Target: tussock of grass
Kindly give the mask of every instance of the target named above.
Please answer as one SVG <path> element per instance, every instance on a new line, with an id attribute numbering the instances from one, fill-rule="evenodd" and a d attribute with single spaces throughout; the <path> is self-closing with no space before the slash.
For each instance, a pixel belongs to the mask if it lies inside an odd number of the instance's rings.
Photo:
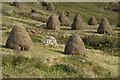
<path id="1" fill-rule="evenodd" d="M 6 66 L 12 65 L 10 66 L 16 66 L 22 64 L 22 63 L 30 61 L 29 60 L 29 59 L 22 56 L 17 56 L 9 55 L 5 55 L 7 56 L 3 56 L 3 60 L 2 63 L 3 61 L 3 66 L 7 65 Z M 7 64 L 8 63 L 10 64 Z"/>
<path id="2" fill-rule="evenodd" d="M 46 72 L 50 71 L 50 67 L 47 65 L 41 62 L 39 62 L 34 66 L 37 68 L 41 70 Z"/>
<path id="3" fill-rule="evenodd" d="M 72 67 L 68 65 L 62 64 L 57 64 L 53 66 L 52 65 L 52 70 L 58 71 L 62 71 L 68 73 L 68 74 L 73 73 L 77 73 L 77 70 Z"/>

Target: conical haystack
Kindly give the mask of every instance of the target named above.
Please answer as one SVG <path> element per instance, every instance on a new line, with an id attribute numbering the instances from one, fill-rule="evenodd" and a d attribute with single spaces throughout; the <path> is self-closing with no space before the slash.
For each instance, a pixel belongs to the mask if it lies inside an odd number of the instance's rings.
<path id="1" fill-rule="evenodd" d="M 91 25 L 97 25 L 98 23 L 95 17 L 93 16 L 92 16 L 89 21 L 88 24 Z"/>
<path id="2" fill-rule="evenodd" d="M 57 16 L 54 14 L 50 16 L 47 22 L 46 27 L 49 29 L 55 30 L 59 30 L 60 28 L 60 23 Z"/>
<path id="3" fill-rule="evenodd" d="M 22 50 L 31 50 L 32 49 L 32 45 L 33 45 L 32 41 L 29 35 L 24 27 L 19 25 L 15 25 L 10 34 L 7 40 L 6 45 L 7 48 L 15 49 Z"/>
<path id="4" fill-rule="evenodd" d="M 76 15 L 76 16 L 72 25 L 71 24 L 72 29 L 76 30 L 80 30 L 83 29 L 82 20 L 80 15 Z"/>
<path id="5" fill-rule="evenodd" d="M 65 12 L 62 12 L 59 17 L 59 21 L 62 22 L 66 22 L 67 20 L 67 18 L 65 14 L 63 13 Z"/>
<path id="6" fill-rule="evenodd" d="M 65 47 L 65 54 L 78 55 L 85 55 L 86 51 L 85 52 L 85 47 L 83 42 L 79 35 L 75 34 L 73 34 L 69 39 Z"/>
<path id="7" fill-rule="evenodd" d="M 54 10 L 55 9 L 53 4 L 50 2 L 49 4 L 48 2 L 47 9 L 48 10 Z"/>
<path id="8" fill-rule="evenodd" d="M 105 18 L 103 19 L 102 20 L 97 30 L 98 33 L 103 34 L 107 34 L 105 33 L 109 34 L 113 34 L 113 31 L 107 19 Z"/>
<path id="9" fill-rule="evenodd" d="M 20 7 L 22 7 L 22 3 L 21 0 L 16 0 L 13 2 L 13 6 Z"/>

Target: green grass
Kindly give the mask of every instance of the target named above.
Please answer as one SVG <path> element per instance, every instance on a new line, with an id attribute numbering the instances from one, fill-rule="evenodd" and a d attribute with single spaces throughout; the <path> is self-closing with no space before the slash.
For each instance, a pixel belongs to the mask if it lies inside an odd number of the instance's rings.
<path id="1" fill-rule="evenodd" d="M 106 77 L 107 74 L 107 72 L 111 72 L 109 73 L 113 75 L 108 75 L 107 77 L 116 77 L 117 75 L 116 67 L 114 68 L 116 72 L 112 72 L 108 70 L 114 70 L 112 69 L 105 70 L 103 66 L 102 66 L 101 65 L 99 70 L 99 63 L 110 65 L 112 65 L 105 68 L 112 68 L 111 66 L 117 66 L 117 62 L 116 64 L 113 63 L 117 61 L 116 56 L 115 58 L 108 56 L 103 55 L 99 55 L 99 53 L 97 57 L 95 54 L 97 54 L 96 52 L 89 54 L 90 55 L 89 59 L 96 60 L 94 61 L 96 62 L 91 61 L 87 61 L 86 58 L 79 56 L 75 55 L 75 56 L 70 55 L 72 56 L 62 54 L 63 50 L 63 48 L 59 47 L 54 48 L 54 46 L 52 47 L 47 46 L 45 47 L 37 43 L 33 45 L 35 46 L 34 47 L 32 51 L 23 52 L 19 53 L 18 54 L 22 54 L 23 57 L 19 57 L 16 52 L 15 51 L 14 55 L 3 56 L 3 73 L 4 75 L 8 74 L 10 75 L 11 73 L 11 77 L 14 77 L 16 73 L 17 74 L 19 73 L 20 75 L 16 77 L 20 77 L 24 72 L 24 76 L 21 77 L 25 77 L 30 76 L 30 72 L 33 67 L 36 73 L 35 76 L 40 75 L 42 75 L 38 77 L 45 77 L 43 76 L 50 78 L 54 78 L 55 74 L 57 79 L 57 77 L 62 77 L 64 77 L 62 78 L 69 77 L 78 77 L 82 76 L 82 78 L 85 77 L 92 77 L 96 75 L 99 75 L 96 77 Z M 111 59 L 107 61 L 107 59 L 103 61 L 103 59 L 101 59 L 99 60 L 100 57 L 102 57 L 104 56 L 104 58 L 108 58 Z M 12 54 L 9 49 L 8 53 Z M 102 75 L 102 73 L 105 73 L 106 75 Z M 86 60 L 86 62 L 81 61 L 83 60 Z M 7 69 L 9 69 L 10 70 L 6 72 Z M 82 69 L 84 72 L 83 71 L 81 75 L 81 73 Z M 92 74 L 88 74 L 91 72 L 92 72 Z M 94 57 L 92 56 L 95 55 Z M 101 68 L 103 69 L 102 71 Z M 98 72 L 101 71 L 100 73 Z M 33 76 L 32 74 L 31 77 Z M 4 52 L 6 52 L 5 50 Z M 77 69 L 77 73 L 76 71 Z M 40 74 L 39 72 L 40 70 Z M 39 47 L 40 46 L 42 47 Z M 46 54 L 43 54 L 44 53 Z M 94 58 L 95 56 L 95 59 Z M 94 66 L 95 65 L 97 66 Z"/>
<path id="2" fill-rule="evenodd" d="M 67 11 L 70 13 L 70 18 L 75 18 L 73 17 L 77 14 L 80 14 L 83 19 L 83 21 L 87 23 L 89 21 L 90 17 L 94 15 L 100 24 L 101 19 L 105 17 L 106 17 L 111 24 L 119 24 L 117 23 L 118 21 L 117 22 L 118 14 L 117 16 L 118 13 L 117 12 L 109 11 L 110 10 L 106 11 L 104 11 L 106 10 L 99 8 L 103 6 L 107 6 L 111 8 L 112 8 L 111 4 L 110 3 L 97 3 L 99 2 L 95 3 L 74 3 L 76 2 L 72 3 L 65 3 L 61 2 L 63 3 L 56 3 L 56 7 L 59 12 L 64 11 L 64 12 Z M 118 4 L 116 3 L 113 3 L 112 5 L 117 7 L 115 8 L 118 8 Z M 69 6 L 69 10 L 68 8 Z"/>
<path id="3" fill-rule="evenodd" d="M 54 3 L 56 10 L 54 11 L 49 11 L 45 10 L 44 6 L 43 8 L 41 4 L 29 3 L 23 3 L 25 7 L 21 8 L 16 8 L 12 6 L 10 8 L 10 4 L 8 7 L 8 3 L 3 3 L 4 5 L 3 9 L 7 9 L 7 8 L 11 10 L 15 11 L 16 14 L 17 12 L 20 17 L 30 18 L 30 13 L 32 6 L 30 6 L 28 5 L 33 5 L 34 7 L 34 9 L 39 10 L 37 14 L 38 14 L 40 15 L 45 17 L 41 18 L 35 18 L 33 17 L 32 19 L 42 19 L 46 17 L 48 18 L 49 14 L 53 13 L 57 13 L 55 14 L 60 15 L 60 13 L 64 11 L 65 13 L 66 11 L 70 13 L 70 16 L 67 18 L 70 19 L 72 21 L 76 14 L 80 14 L 83 19 L 84 22 L 87 23 L 89 21 L 90 17 L 94 15 L 98 21 L 100 24 L 100 22 L 102 19 L 102 18 L 106 17 L 110 23 L 110 24 L 115 25 L 119 24 L 118 23 L 118 13 L 116 12 L 110 11 L 114 9 L 111 8 L 117 9 L 118 8 L 118 4 L 116 3 L 74 3 L 76 2 L 72 3 L 66 3 L 60 2 L 62 3 Z M 103 6 L 106 6 L 110 8 L 110 10 L 106 11 L 106 10 L 99 8 Z M 27 7 L 25 6 L 29 6 L 30 7 Z M 20 14 L 21 12 L 22 14 L 22 15 Z M 41 21 L 43 20 L 39 20 Z M 112 7 L 113 6 L 115 7 Z"/>
<path id="4" fill-rule="evenodd" d="M 70 56 L 69 58 L 69 56 L 61 60 L 67 64 L 65 64 L 57 63 L 51 66 L 50 66 L 46 64 L 40 60 L 33 58 L 24 57 L 23 55 L 4 55 L 3 58 L 3 69 L 4 69 L 6 70 L 2 72 L 4 77 L 7 77 L 7 74 L 11 75 L 18 74 L 18 73 L 22 75 L 22 73 L 25 73 L 25 75 L 30 75 L 26 72 L 25 72 L 26 70 L 31 68 L 35 70 L 36 69 L 37 69 L 36 73 L 39 73 L 37 72 L 41 71 L 43 72 L 42 76 L 51 77 L 55 74 L 57 74 L 57 77 L 61 77 L 66 78 L 63 76 L 70 77 L 76 77 L 80 78 L 83 77 L 81 78 L 85 77 L 87 78 L 92 75 L 88 74 L 85 74 L 84 69 L 81 67 L 83 67 L 89 71 L 91 71 L 96 74 L 100 76 L 97 77 L 102 77 L 107 78 L 112 77 L 111 75 L 112 73 L 108 70 L 105 69 L 99 65 L 94 63 L 90 61 L 85 62 L 85 63 L 80 61 L 80 59 L 85 59 L 84 57 L 76 56 Z M 80 74 L 81 70 L 83 70 L 82 74 L 81 72 Z M 9 70 L 9 71 L 6 71 L 8 68 Z M 74 68 L 73 66 L 74 63 Z M 3 73 L 5 72 L 6 72 L 7 73 Z M 10 70 L 11 72 L 9 72 Z M 64 60 L 65 59 L 67 60 Z"/>
<path id="5" fill-rule="evenodd" d="M 67 74 L 75 73 L 78 71 L 72 67 L 68 65 L 62 64 L 57 64 L 52 66 L 53 70 L 57 71 L 61 71 L 69 73 Z"/>
<path id="6" fill-rule="evenodd" d="M 33 42 L 43 42 L 41 38 L 41 36 L 37 36 L 33 37 L 33 35 L 31 38 Z"/>
<path id="7" fill-rule="evenodd" d="M 102 76 L 104 76 L 106 78 L 110 78 L 111 74 L 109 71 L 98 65 L 94 65 L 93 69 L 94 67 L 94 72 L 99 75 Z"/>

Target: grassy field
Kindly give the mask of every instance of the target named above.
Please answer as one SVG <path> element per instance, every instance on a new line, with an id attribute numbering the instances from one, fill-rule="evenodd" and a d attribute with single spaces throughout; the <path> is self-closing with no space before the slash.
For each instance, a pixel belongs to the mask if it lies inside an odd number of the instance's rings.
<path id="1" fill-rule="evenodd" d="M 3 56 L 2 59 L 2 70 L 3 70 L 2 74 L 4 78 L 114 78 L 118 77 L 118 32 L 120 28 L 116 26 L 118 25 L 118 12 L 112 11 L 113 10 L 118 8 L 118 4 L 116 3 L 52 3 L 56 6 L 54 11 L 47 11 L 46 8 L 41 5 L 41 3 L 23 3 L 23 7 L 22 8 L 18 8 L 13 6 L 10 6 L 9 3 L 3 3 L 2 6 L 2 30 L 0 30 L 2 33 L 2 43 L 0 43 L 0 44 L 2 51 Z M 24 26 L 28 31 L 29 29 L 29 34 L 34 44 L 33 47 L 34 48 L 30 51 L 20 51 L 4 48 L 5 44 L 10 32 L 15 24 L 20 24 Z M 76 14 L 80 14 L 83 20 L 84 30 L 71 30 L 71 26 L 61 26 L 61 30 L 57 31 L 45 29 L 45 25 L 48 18 L 53 13 L 59 16 L 61 12 L 69 12 L 71 16 L 68 16 L 69 22 L 71 25 Z M 87 55 L 88 56 L 84 57 L 77 55 L 65 55 L 64 52 L 65 45 L 67 41 L 69 38 L 73 33 L 79 34 L 85 44 Z M 99 25 L 94 26 L 90 26 L 87 24 L 89 20 L 92 15 L 94 15 L 100 24 L 101 19 L 105 17 L 106 17 L 110 23 L 112 28 L 113 28 L 114 34 L 115 35 L 107 35 L 99 34 L 97 33 L 97 29 Z M 47 46 L 43 43 L 43 41 L 46 36 L 52 36 L 56 38 L 58 43 L 58 46 L 51 45 Z M 36 9 L 39 16 L 35 17 L 30 13 L 31 9 Z M 110 8 L 110 10 L 105 10 L 100 7 L 106 6 Z M 8 10 L 13 11 L 13 12 L 9 14 L 9 13 L 5 11 L 10 11 Z"/>

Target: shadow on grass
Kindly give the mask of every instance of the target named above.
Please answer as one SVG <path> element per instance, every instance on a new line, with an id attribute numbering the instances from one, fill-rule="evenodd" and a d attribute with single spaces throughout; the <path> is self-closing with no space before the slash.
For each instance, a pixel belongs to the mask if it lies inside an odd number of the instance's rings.
<path id="1" fill-rule="evenodd" d="M 4 45 L 0 45 L 0 48 L 6 48 L 6 46 Z"/>
<path id="2" fill-rule="evenodd" d="M 66 28 L 60 28 L 60 30 L 72 30 L 72 29 L 68 27 L 69 28 L 64 27 Z"/>
<path id="3" fill-rule="evenodd" d="M 3 48 L 8 49 L 12 49 L 14 48 L 10 48 L 5 45 L 0 45 L 1 50 Z"/>
<path id="4" fill-rule="evenodd" d="M 36 26 L 36 28 L 41 29 L 47 29 L 46 26 Z"/>
<path id="5" fill-rule="evenodd" d="M 60 28 L 60 30 L 71 30 L 73 29 L 67 28 Z M 42 29 L 48 30 L 52 30 L 53 29 L 43 28 Z M 38 27 L 36 28 L 40 28 L 41 27 Z"/>
<path id="6" fill-rule="evenodd" d="M 97 35 L 97 32 L 95 31 L 85 31 L 83 32 L 90 33 L 96 33 Z"/>
<path id="7" fill-rule="evenodd" d="M 48 49 L 51 51 L 52 51 L 63 54 L 65 53 L 62 51 L 54 50 Z"/>
<path id="8" fill-rule="evenodd" d="M 62 51 L 54 50 L 48 49 L 51 51 L 53 51 L 59 53 L 66 55 L 69 55 L 67 54 L 66 54 Z"/>
<path id="9" fill-rule="evenodd" d="M 113 29 L 116 31 L 120 31 L 120 29 Z"/>
<path id="10" fill-rule="evenodd" d="M 15 6 L 11 3 L 9 3 L 10 6 Z"/>

